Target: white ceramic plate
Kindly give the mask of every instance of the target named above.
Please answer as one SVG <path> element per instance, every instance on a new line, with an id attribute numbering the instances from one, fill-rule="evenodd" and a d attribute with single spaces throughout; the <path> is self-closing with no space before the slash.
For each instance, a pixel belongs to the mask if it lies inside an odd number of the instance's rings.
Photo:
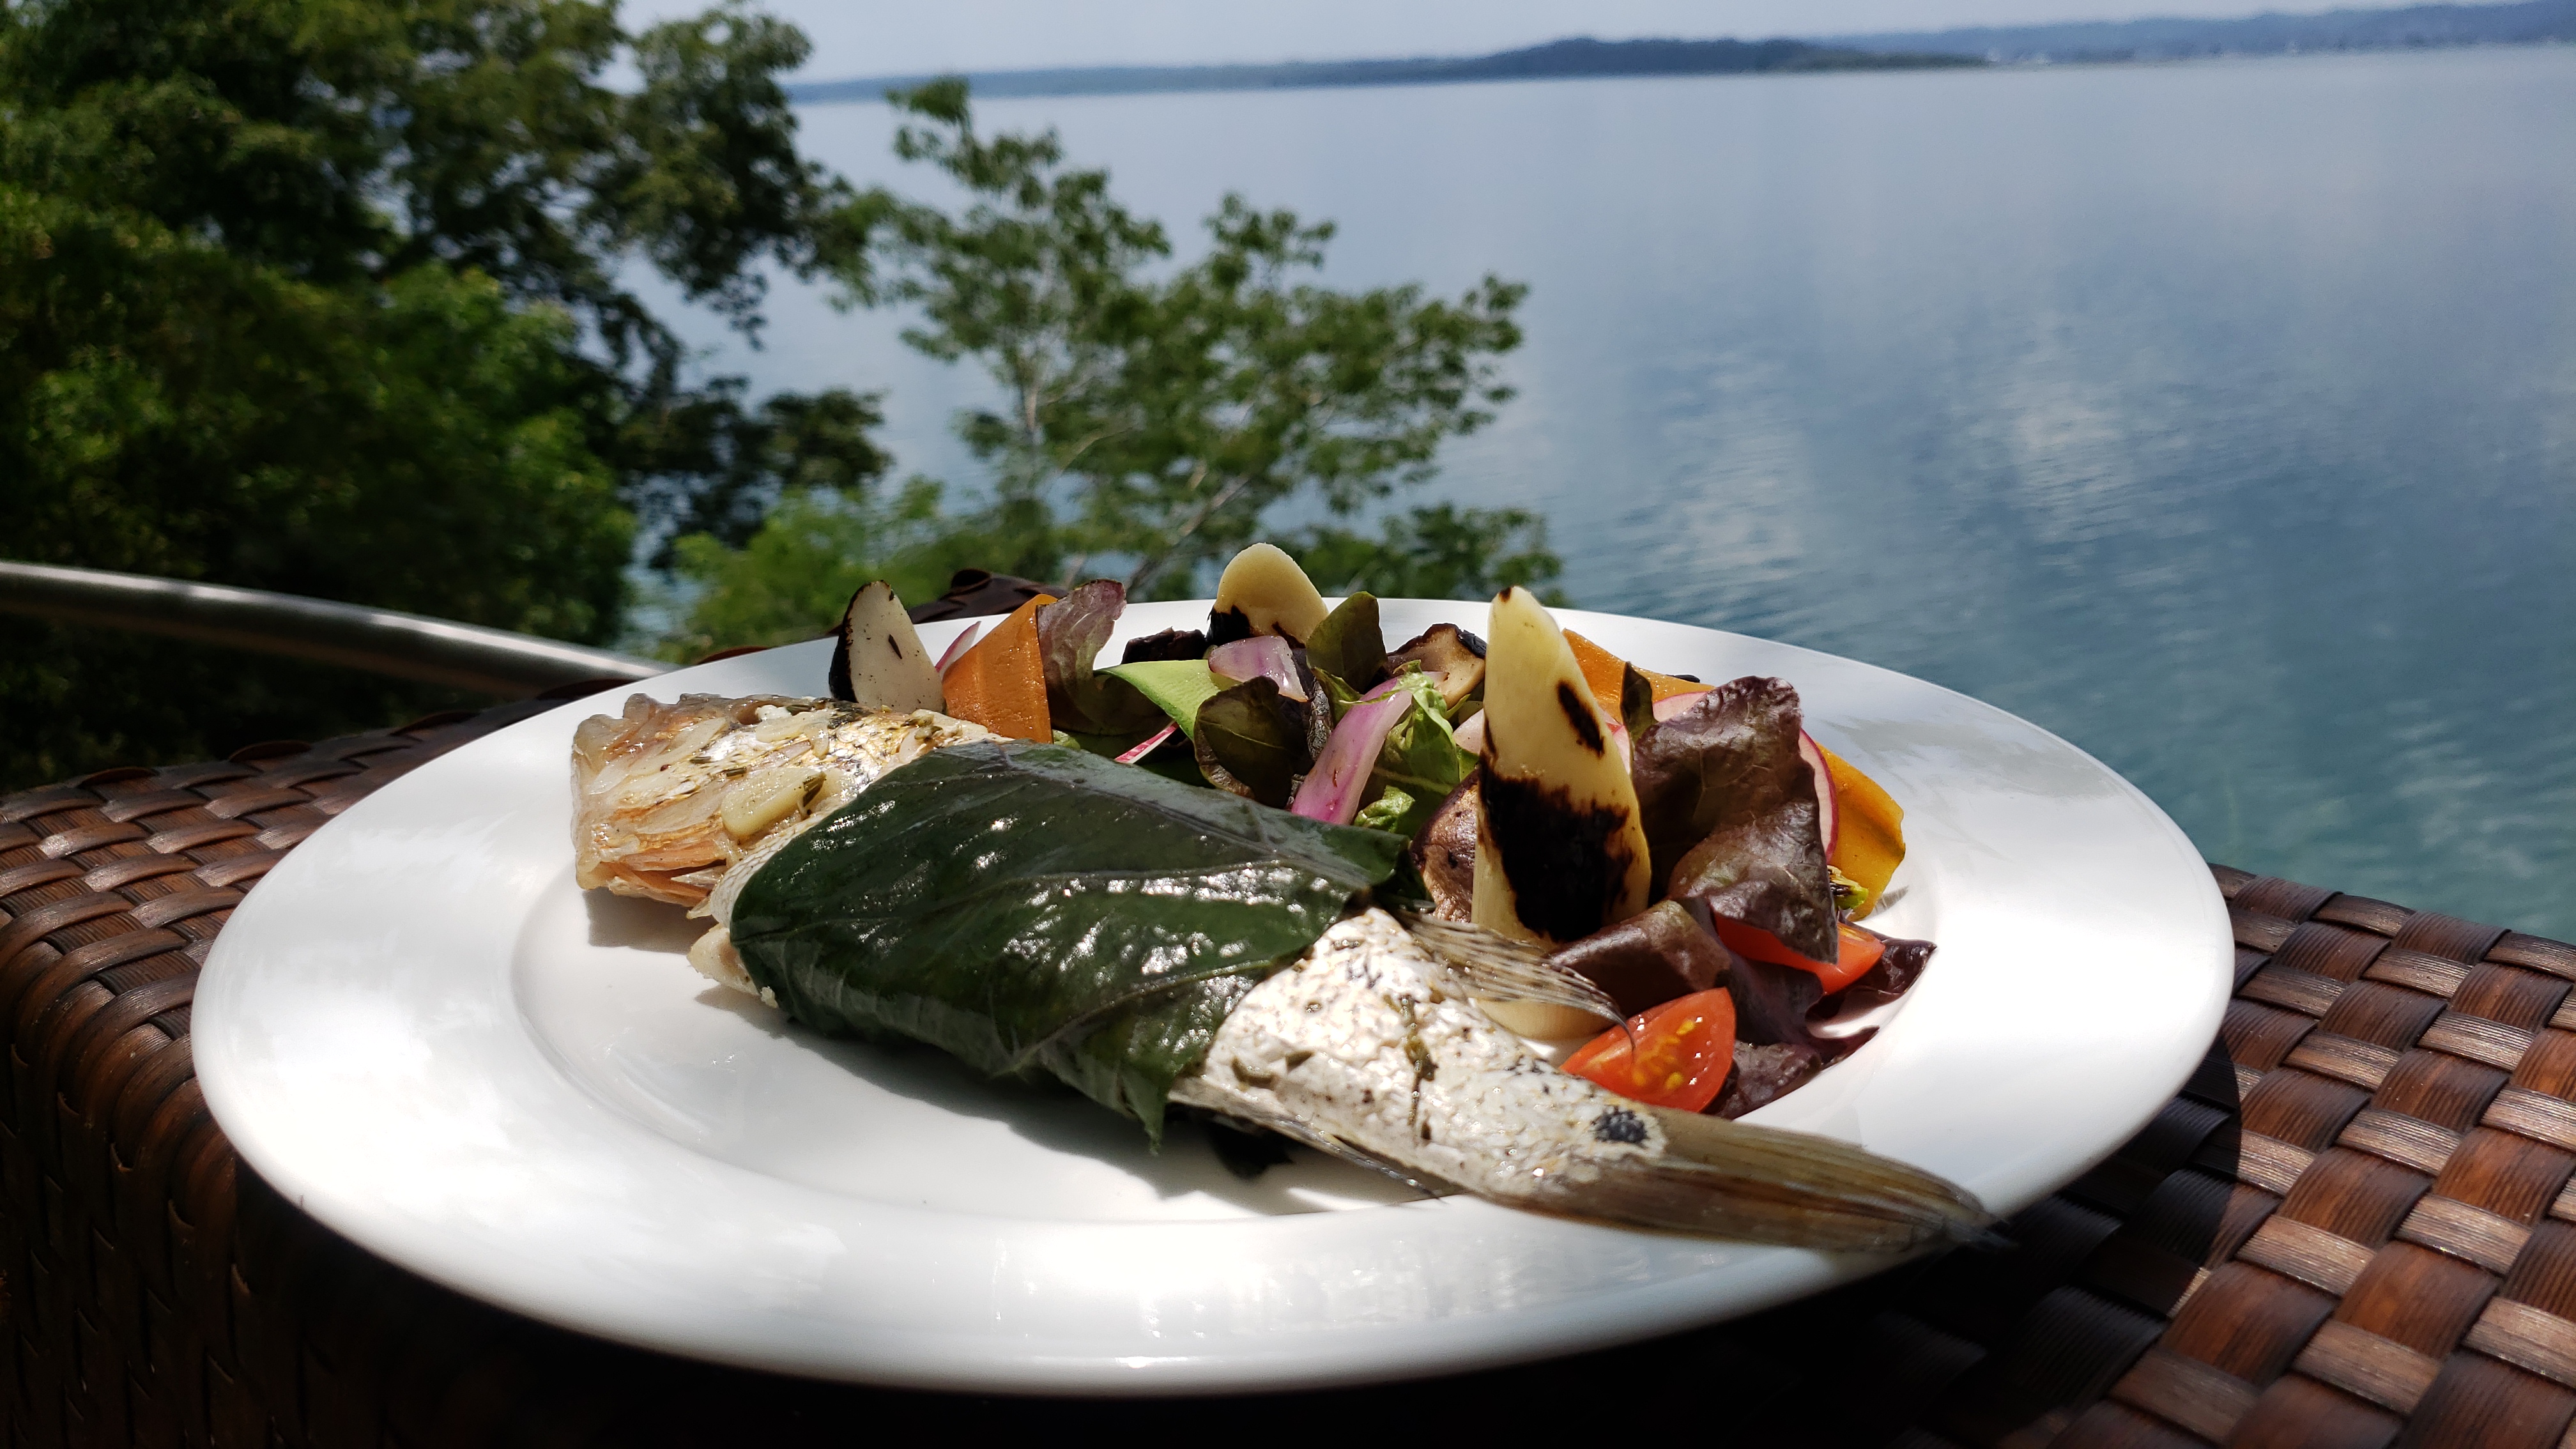
<path id="1" fill-rule="evenodd" d="M 675 909 L 575 890 L 570 874 L 568 744 L 578 720 L 619 702 L 608 695 L 512 725 L 385 787 L 313 836 L 252 891 L 218 940 L 194 1001 L 196 1069 L 217 1118 L 254 1169 L 324 1223 L 399 1264 L 508 1309 L 646 1347 L 802 1374 L 938 1388 L 1131 1394 L 1277 1388 L 1430 1374 L 1597 1347 L 1748 1312 L 1885 1267 L 1887 1260 L 1692 1239 L 1557 1220 L 1468 1199 L 1418 1200 L 1364 1173 L 1310 1156 L 1241 1184 L 1185 1133 L 1151 1156 L 1134 1126 L 1080 1099 L 984 1082 L 930 1050 L 885 1051 L 819 1038 L 698 977 L 679 954 L 695 931 Z M 1873 924 L 1940 943 L 1932 968 L 1878 1039 L 1756 1119 L 1833 1135 L 1948 1175 L 2006 1214 L 2071 1180 L 2142 1126 L 2204 1054 L 2228 995 L 2232 950 L 2221 898 L 2190 842 L 2149 800 L 2094 759 L 2030 724 L 1950 691 L 1854 661 L 1696 628 L 1564 610 L 1563 621 L 1640 663 L 1710 679 L 1777 673 L 1801 688 L 1812 733 L 1877 777 L 1907 808 L 1902 894 Z M 818 642 L 704 665 L 648 682 L 650 694 L 821 693 L 829 646 Z M 1481 604 L 1388 601 L 1391 642 L 1445 618 L 1481 630 Z M 1133 607 L 1119 639 L 1204 621 L 1204 603 Z M 924 628 L 934 650 L 961 626 Z"/>

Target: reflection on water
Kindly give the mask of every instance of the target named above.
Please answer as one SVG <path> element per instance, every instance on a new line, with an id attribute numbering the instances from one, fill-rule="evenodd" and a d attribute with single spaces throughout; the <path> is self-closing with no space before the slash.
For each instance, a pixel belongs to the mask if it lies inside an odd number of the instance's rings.
<path id="1" fill-rule="evenodd" d="M 2576 49 L 2555 48 L 1985 73 L 1598 82 L 993 103 L 994 125 L 1059 124 L 1075 156 L 1111 165 L 1123 195 L 1174 222 L 1203 213 L 1228 188 L 1341 221 L 1335 279 L 1461 287 L 1488 270 L 1533 283 L 1515 401 L 1492 431 L 1450 450 L 1443 492 L 1546 510 L 1584 604 L 1736 629 L 1867 659 L 1972 693 L 2065 735 L 2138 782 L 2217 860 L 2413 904 L 2576 938 L 2576 632 L 2576 213 Z M 845 318 L 782 290 L 767 352 L 719 359 L 769 385 L 885 387 L 901 466 L 974 479 L 943 421 L 976 387 L 901 350 L 887 318 Z M 808 111 L 808 145 L 855 176 L 893 178 L 881 108 Z"/>

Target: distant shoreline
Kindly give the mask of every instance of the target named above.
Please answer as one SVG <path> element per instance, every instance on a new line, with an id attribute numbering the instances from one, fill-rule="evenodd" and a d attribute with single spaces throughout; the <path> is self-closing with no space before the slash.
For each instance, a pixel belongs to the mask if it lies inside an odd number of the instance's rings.
<path id="1" fill-rule="evenodd" d="M 988 98 L 1369 87 L 1543 79 L 1786 73 L 1832 71 L 1979 67 L 1987 62 L 1974 56 L 1886 52 L 1789 40 L 1637 40 L 1606 42 L 1589 38 L 1573 38 L 1491 55 L 1267 64 L 1151 67 L 1102 67 L 972 73 L 966 76 L 975 95 Z M 937 77 L 918 75 L 790 84 L 790 99 L 805 104 L 878 101 L 890 90 L 912 88 Z"/>
<path id="2" fill-rule="evenodd" d="M 986 98 L 1368 87 L 1543 79 L 1731 75 L 1976 67 L 2019 64 L 2113 63 L 2226 56 L 2397 50 L 2576 41 L 2576 0 L 2513 0 L 2499 4 L 2432 4 L 2382 10 L 2339 9 L 2318 14 L 2265 14 L 2230 20 L 2153 19 L 1753 41 L 1572 38 L 1481 56 L 1180 66 L 1107 66 L 969 73 L 974 94 Z M 799 104 L 866 103 L 935 78 L 926 74 L 790 84 L 789 96 Z"/>

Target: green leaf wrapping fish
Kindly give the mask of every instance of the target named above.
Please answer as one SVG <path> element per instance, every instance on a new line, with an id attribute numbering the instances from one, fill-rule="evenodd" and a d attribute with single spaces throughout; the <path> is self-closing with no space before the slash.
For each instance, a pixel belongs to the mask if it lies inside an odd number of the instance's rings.
<path id="1" fill-rule="evenodd" d="M 940 751 L 900 769 L 774 854 L 734 897 L 726 926 L 747 974 L 794 1018 L 829 1032 L 891 1031 L 938 1046 L 992 1075 L 1042 1071 L 1139 1120 L 1158 1138 L 1171 1081 L 1198 1064 L 1206 1035 L 1259 981 L 1320 938 L 1358 894 L 1390 876 L 1406 845 L 1402 837 L 1316 822 L 1216 791 L 1191 787 L 1073 749 L 984 742 Z"/>
<path id="2" fill-rule="evenodd" d="M 586 721 L 575 745 L 577 880 L 685 905 L 717 922 L 690 953 L 692 964 L 820 1029 L 926 1040 L 994 1073 L 1046 1073 L 1155 1128 L 1168 1101 L 1254 1124 L 1435 1189 L 1457 1189 L 1520 1206 L 1627 1224 L 1827 1248 L 1895 1251 L 1975 1236 L 1988 1218 L 1971 1197 L 1939 1178 L 1829 1139 L 1660 1110 L 1551 1067 L 1468 999 L 1511 997 L 1511 983 L 1454 953 L 1442 955 L 1368 897 L 1403 851 L 1401 838 L 1316 822 L 1064 749 L 999 742 L 982 729 L 924 710 L 906 714 L 826 700 L 686 698 L 666 706 L 637 695 L 622 715 Z"/>

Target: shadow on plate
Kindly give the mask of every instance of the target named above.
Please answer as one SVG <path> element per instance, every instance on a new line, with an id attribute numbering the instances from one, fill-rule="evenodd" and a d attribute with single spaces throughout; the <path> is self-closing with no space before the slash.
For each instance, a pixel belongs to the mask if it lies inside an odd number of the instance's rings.
<path id="1" fill-rule="evenodd" d="M 1042 1150 L 1087 1158 L 1121 1171 L 1166 1201 L 1198 1193 L 1249 1214 L 1285 1215 L 1418 1201 L 1423 1194 L 1387 1177 L 1269 1136 L 1217 1146 L 1226 1130 L 1182 1111 L 1172 1114 L 1159 1152 L 1151 1146 L 1140 1126 L 1055 1083 L 989 1079 L 934 1047 L 902 1043 L 883 1045 L 828 1036 L 796 1023 L 753 997 L 710 982 L 693 1000 L 698 1008 L 729 1013 L 772 1039 L 794 1044 L 883 1092 L 959 1117 L 993 1121 Z M 673 905 L 586 891 L 589 944 L 680 957 L 708 925 Z M 1247 1179 L 1228 1165 L 1249 1166 L 1268 1155 L 1274 1162 Z"/>

